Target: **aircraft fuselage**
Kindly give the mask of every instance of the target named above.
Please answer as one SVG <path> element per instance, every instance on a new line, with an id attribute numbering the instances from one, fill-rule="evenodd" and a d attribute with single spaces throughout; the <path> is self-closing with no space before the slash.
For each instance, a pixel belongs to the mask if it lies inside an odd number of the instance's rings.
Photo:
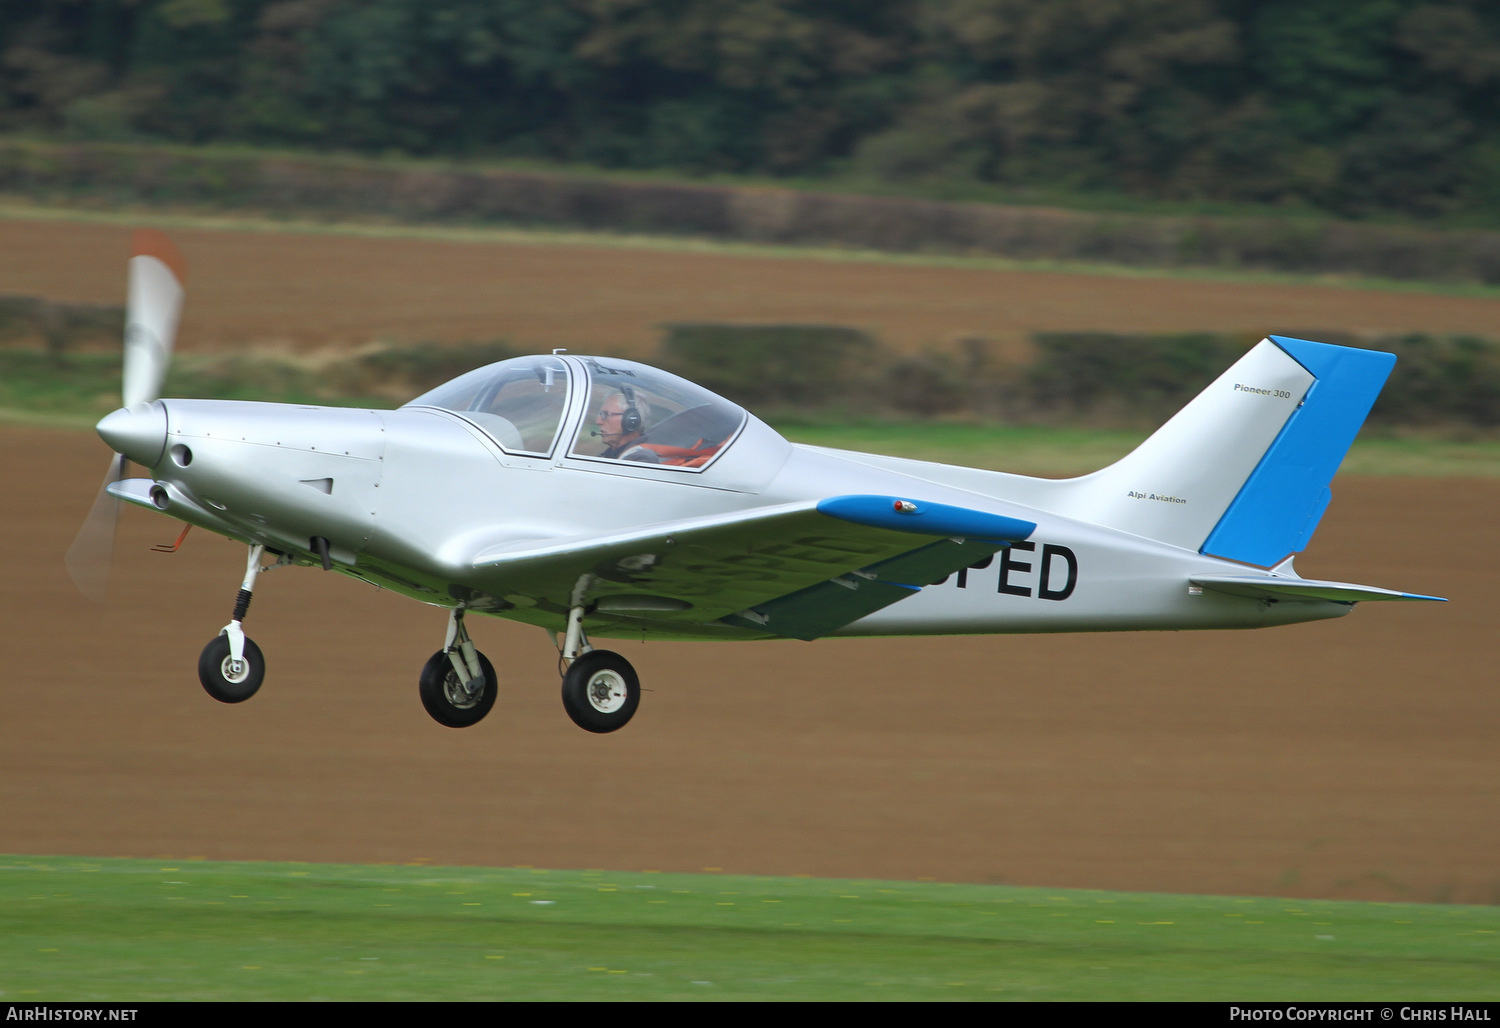
<path id="1" fill-rule="evenodd" d="M 151 467 L 153 482 L 122 483 L 126 498 L 210 530 L 313 564 L 321 562 L 316 540 L 325 539 L 334 570 L 429 603 L 471 609 L 561 630 L 569 597 L 531 596 L 473 565 L 475 553 L 517 541 L 586 538 L 628 524 L 649 525 L 841 494 L 904 494 L 1036 523 L 1034 535 L 836 631 L 840 635 L 950 634 L 1260 627 L 1342 616 L 1353 604 L 1323 600 L 1283 601 L 1230 595 L 1189 585 L 1190 575 L 1255 573 L 1251 567 L 865 462 L 852 455 L 789 444 L 752 417 L 734 451 L 751 459 L 722 465 L 715 476 L 687 476 L 660 467 L 591 461 L 559 452 L 549 457 L 515 456 L 459 415 L 429 408 L 370 410 L 246 402 L 159 400 L 166 412 L 164 440 L 118 440 L 121 453 Z M 704 625 L 640 610 L 592 614 L 585 620 L 590 634 L 698 638 L 752 638 L 765 634 L 716 622 Z M 778 557 L 746 553 L 746 571 Z"/>

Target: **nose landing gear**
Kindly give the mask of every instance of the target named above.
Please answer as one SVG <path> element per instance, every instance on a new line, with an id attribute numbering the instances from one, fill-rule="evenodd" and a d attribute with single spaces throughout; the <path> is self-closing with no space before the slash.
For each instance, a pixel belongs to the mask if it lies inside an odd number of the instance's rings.
<path id="1" fill-rule="evenodd" d="M 262 569 L 259 562 L 264 549 L 262 544 L 254 544 L 250 548 L 245 579 L 238 593 L 231 622 L 201 652 L 198 669 L 201 684 L 211 697 L 225 703 L 240 703 L 252 697 L 261 686 L 265 672 L 264 658 L 258 646 L 244 634 L 242 623 L 248 611 L 256 579 Z"/>

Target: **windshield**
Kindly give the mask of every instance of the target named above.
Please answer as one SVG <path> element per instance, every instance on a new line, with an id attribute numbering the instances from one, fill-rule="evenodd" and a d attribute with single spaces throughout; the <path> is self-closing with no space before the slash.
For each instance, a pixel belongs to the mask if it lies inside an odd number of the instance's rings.
<path id="1" fill-rule="evenodd" d="M 631 361 L 582 358 L 589 377 L 589 398 L 583 422 L 571 451 L 573 456 L 654 464 L 670 467 L 694 469 L 708 465 L 733 438 L 747 419 L 743 409 L 684 379 Z"/>
<path id="2" fill-rule="evenodd" d="M 433 406 L 456 412 L 482 429 L 506 451 L 547 456 L 551 452 L 567 407 L 569 377 L 564 363 L 551 355 L 510 359 L 469 372 L 412 400 L 407 406 Z"/>

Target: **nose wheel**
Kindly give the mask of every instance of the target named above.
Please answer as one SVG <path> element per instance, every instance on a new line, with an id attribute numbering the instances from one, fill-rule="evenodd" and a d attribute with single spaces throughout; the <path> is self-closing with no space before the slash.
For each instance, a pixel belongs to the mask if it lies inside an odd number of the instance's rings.
<path id="1" fill-rule="evenodd" d="M 227 636 L 221 635 L 212 640 L 201 653 L 198 669 L 201 683 L 210 696 L 223 703 L 240 703 L 252 697 L 261 686 L 265 672 L 264 658 L 258 645 L 252 640 L 244 637 L 241 656 L 236 659 L 232 653 L 230 641 Z"/>
<path id="2" fill-rule="evenodd" d="M 238 593 L 231 622 L 205 647 L 200 656 L 198 670 L 201 684 L 211 697 L 223 703 L 239 703 L 249 699 L 258 691 L 264 679 L 265 663 L 260 648 L 244 634 L 242 623 L 248 611 L 256 579 L 263 569 L 259 563 L 265 547 L 257 544 L 250 547 L 245 578 Z"/>

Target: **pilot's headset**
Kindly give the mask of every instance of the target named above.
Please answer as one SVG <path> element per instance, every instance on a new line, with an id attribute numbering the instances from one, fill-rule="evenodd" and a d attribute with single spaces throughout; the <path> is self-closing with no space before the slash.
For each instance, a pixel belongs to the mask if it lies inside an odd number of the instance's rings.
<path id="1" fill-rule="evenodd" d="M 629 435 L 639 430 L 642 426 L 642 417 L 637 407 L 634 391 L 630 385 L 621 384 L 620 388 L 627 405 L 621 416 L 620 428 L 623 435 Z"/>

